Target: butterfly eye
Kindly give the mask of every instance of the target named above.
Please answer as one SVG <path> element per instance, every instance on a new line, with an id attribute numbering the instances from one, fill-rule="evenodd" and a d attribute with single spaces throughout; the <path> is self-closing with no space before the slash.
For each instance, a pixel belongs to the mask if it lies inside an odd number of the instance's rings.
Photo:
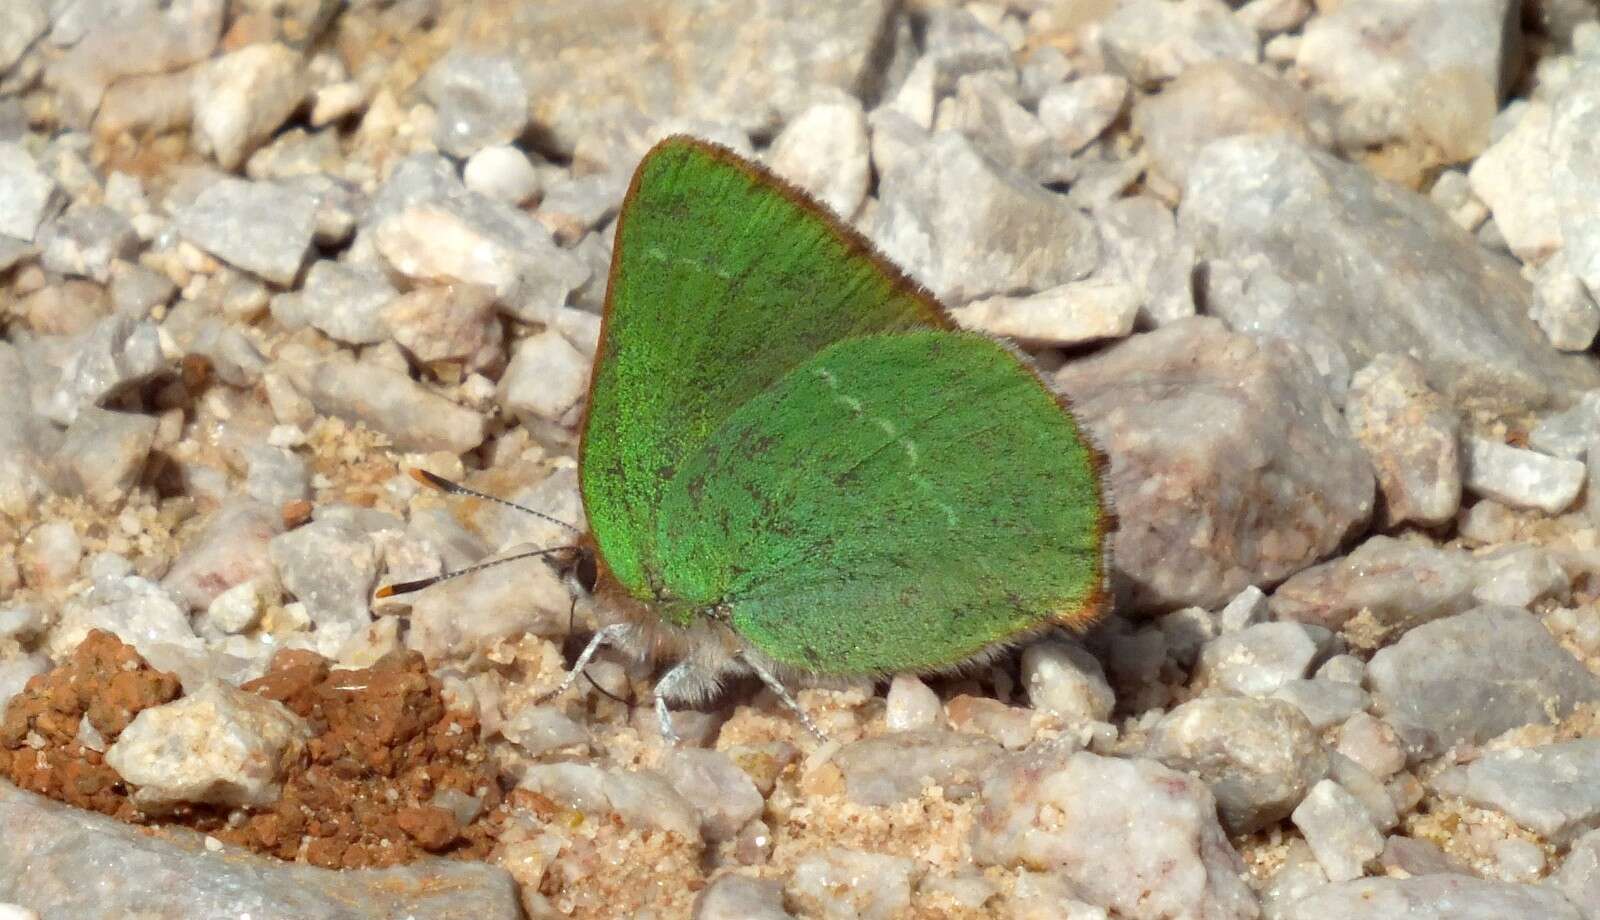
<path id="1" fill-rule="evenodd" d="M 593 594 L 598 583 L 599 577 L 598 561 L 594 552 L 586 548 L 580 548 L 572 570 L 574 577 L 586 593 Z"/>

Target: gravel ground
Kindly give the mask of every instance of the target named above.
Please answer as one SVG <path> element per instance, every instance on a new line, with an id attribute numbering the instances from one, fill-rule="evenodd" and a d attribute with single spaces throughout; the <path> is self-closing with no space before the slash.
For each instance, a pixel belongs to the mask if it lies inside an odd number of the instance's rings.
<path id="1" fill-rule="evenodd" d="M 1600 429 L 1600 9 L 1586 0 L 999 0 L 691 0 L 0 0 L 0 408 L 0 775 L 0 918 L 112 917 L 1055 918 L 1342 920 L 1600 919 L 1600 466 L 1587 455 Z M 800 691 L 824 743 L 753 682 L 674 719 L 682 744 L 663 745 L 649 701 L 658 666 L 607 650 L 566 695 L 545 699 L 607 610 L 580 602 L 539 562 L 503 566 L 385 602 L 373 589 L 565 538 L 536 517 L 423 489 L 404 472 L 418 466 L 578 524 L 575 449 L 619 204 L 639 156 L 670 133 L 695 133 L 757 158 L 827 204 L 946 302 L 963 325 L 1012 338 L 1029 352 L 1107 452 L 1120 526 L 1114 537 L 1115 614 L 1082 635 L 1051 635 L 965 674 Z"/>

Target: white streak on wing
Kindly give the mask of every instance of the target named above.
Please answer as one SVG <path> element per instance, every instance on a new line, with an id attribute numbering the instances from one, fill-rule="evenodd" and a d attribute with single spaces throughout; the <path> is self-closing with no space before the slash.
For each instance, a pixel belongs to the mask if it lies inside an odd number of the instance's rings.
<path id="1" fill-rule="evenodd" d="M 899 437 L 899 431 L 892 421 L 878 416 L 868 416 L 870 420 L 890 438 L 896 438 L 905 453 L 909 467 L 914 468 L 919 465 L 920 455 L 916 444 L 910 437 Z M 828 369 L 819 367 L 813 371 L 834 393 L 834 400 L 847 407 L 854 416 L 863 416 L 863 404 L 860 400 L 841 392 L 837 376 Z M 948 526 L 955 529 L 959 519 L 952 507 L 937 498 L 931 483 L 923 475 L 912 473 L 911 479 L 919 489 L 928 494 L 935 505 L 944 513 Z"/>

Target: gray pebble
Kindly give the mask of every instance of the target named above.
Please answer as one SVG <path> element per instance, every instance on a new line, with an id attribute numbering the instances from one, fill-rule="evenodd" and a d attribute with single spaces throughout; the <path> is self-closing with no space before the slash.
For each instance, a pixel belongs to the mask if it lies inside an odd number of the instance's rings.
<path id="1" fill-rule="evenodd" d="M 105 318 L 73 341 L 61 369 L 61 382 L 50 404 L 52 419 L 69 425 L 84 407 L 102 404 L 125 391 L 148 381 L 167 364 L 156 325 L 121 314 Z"/>
<path id="2" fill-rule="evenodd" d="M 1459 448 L 1459 421 L 1453 408 L 1427 385 L 1423 366 L 1409 356 L 1381 353 L 1352 377 L 1345 410 L 1353 433 L 1371 457 L 1385 501 L 1385 519 L 1391 526 L 1411 519 L 1426 524 L 1438 524 L 1452 519 L 1460 505 L 1462 489 L 1462 460 Z"/>
<path id="3" fill-rule="evenodd" d="M 1267 598 L 1259 588 L 1252 585 L 1247 587 L 1231 600 L 1216 616 L 1221 633 L 1233 633 L 1268 621 L 1270 617 Z"/>
<path id="4" fill-rule="evenodd" d="M 1052 181 L 1058 174 L 1055 163 L 1063 158 L 1050 134 L 1034 114 L 1021 106 L 1013 97 L 1015 78 L 1008 72 L 1003 80 L 992 72 L 963 76 L 956 81 L 955 94 L 938 102 L 933 126 L 936 131 L 955 131 L 967 137 L 981 154 L 1005 168 L 1046 181 Z"/>
<path id="5" fill-rule="evenodd" d="M 1600 332 L 1600 308 L 1580 278 L 1568 271 L 1564 255 L 1558 254 L 1539 266 L 1534 273 L 1535 301 L 1530 316 L 1544 332 L 1552 346 L 1564 352 L 1586 352 Z"/>
<path id="6" fill-rule="evenodd" d="M 109 293 L 114 310 L 141 317 L 148 316 L 153 308 L 169 303 L 177 291 L 176 285 L 164 275 L 140 265 L 125 263 L 112 266 Z"/>
<path id="7" fill-rule="evenodd" d="M 246 447 L 247 469 L 244 490 L 250 497 L 270 507 L 281 508 L 285 503 L 311 498 L 311 492 L 308 466 L 304 458 L 287 449 L 261 444 Z"/>
<path id="8" fill-rule="evenodd" d="M 281 514 L 275 509 L 250 500 L 235 500 L 211 512 L 208 520 L 202 519 L 162 580 L 162 586 L 193 610 L 204 610 L 225 590 L 241 583 L 263 579 L 276 584 L 276 572 L 267 554 L 270 540 L 283 528 Z"/>
<path id="9" fill-rule="evenodd" d="M 1129 85 L 1127 80 L 1114 74 L 1086 75 L 1051 87 L 1040 97 L 1038 105 L 1039 120 L 1059 149 L 1068 154 L 1076 153 L 1100 135 L 1122 112 L 1128 101 Z"/>
<path id="10" fill-rule="evenodd" d="M 1586 833 L 1572 844 L 1562 864 L 1552 876 L 1553 885 L 1564 893 L 1571 902 L 1579 906 L 1585 920 L 1597 920 L 1600 916 L 1600 829 Z"/>
<path id="11" fill-rule="evenodd" d="M 1319 732 L 1344 722 L 1353 715 L 1366 709 L 1371 703 L 1370 695 L 1360 686 L 1359 681 L 1343 681 L 1319 678 L 1288 680 L 1272 693 L 1271 697 L 1293 704 L 1309 720 L 1314 730 Z"/>
<path id="12" fill-rule="evenodd" d="M 1531 723 L 1548 723 L 1570 714 L 1578 704 L 1600 700 L 1600 682 L 1560 645 L 1536 618 L 1520 608 L 1482 607 L 1417 627 L 1393 645 L 1380 650 L 1368 665 L 1368 680 L 1378 712 L 1403 732 L 1407 723 L 1432 731 L 1445 747 L 1465 741 L 1480 743 L 1509 729 Z"/>
<path id="13" fill-rule="evenodd" d="M 1180 666 L 1187 668 L 1193 665 L 1201 648 L 1219 634 L 1219 629 L 1215 616 L 1203 607 L 1187 607 L 1164 615 L 1157 620 L 1157 626 L 1165 637 L 1169 653 Z"/>
<path id="14" fill-rule="evenodd" d="M 1381 779 L 1391 776 L 1405 767 L 1407 758 L 1398 734 L 1392 726 L 1364 712 L 1357 712 L 1342 725 L 1336 750 L 1341 754 L 1355 761 Z"/>
<path id="15" fill-rule="evenodd" d="M 1600 221 L 1585 207 L 1584 202 L 1593 200 L 1600 186 L 1600 174 L 1590 142 L 1600 121 L 1600 94 L 1594 85 L 1600 68 L 1592 54 L 1585 56 L 1574 74 L 1554 100 L 1549 135 L 1551 155 L 1551 188 L 1556 202 L 1565 259 L 1571 270 L 1580 278 L 1591 295 L 1600 292 Z"/>
<path id="16" fill-rule="evenodd" d="M 1397 825 L 1400 815 L 1393 796 L 1380 778 L 1355 761 L 1337 751 L 1328 751 L 1329 777 L 1362 804 L 1375 827 L 1384 832 L 1391 830 Z"/>
<path id="17" fill-rule="evenodd" d="M 190 802 L 236 807 L 271 805 L 279 799 L 285 772 L 312 733 L 306 722 L 279 702 L 212 680 L 174 701 L 142 710 L 105 752 L 105 762 L 135 787 L 132 800 L 142 810 L 159 813 Z"/>
<path id="18" fill-rule="evenodd" d="M 1551 553 L 1540 547 L 1528 544 L 1514 543 L 1477 555 L 1474 559 L 1477 581 L 1472 597 L 1480 604 L 1530 608 L 1537 603 L 1545 601 L 1566 601 L 1571 586 L 1568 575 Z"/>
<path id="19" fill-rule="evenodd" d="M 1250 26 L 1232 16 L 1231 10 L 1218 0 L 1185 0 L 1171 5 L 1150 0 L 1137 0 L 1121 5 L 1103 22 L 1102 47 L 1109 62 L 1141 87 L 1149 88 L 1177 76 L 1186 68 L 1208 61 L 1228 59 L 1252 64 L 1260 58 L 1259 40 Z"/>
<path id="20" fill-rule="evenodd" d="M 834 847 L 814 852 L 802 858 L 793 869 L 785 889 L 788 900 L 809 916 L 856 917 L 866 920 L 887 920 L 908 913 L 911 903 L 911 882 L 917 867 L 912 859 Z"/>
<path id="21" fill-rule="evenodd" d="M 1291 838 L 1284 862 L 1268 881 L 1262 893 L 1262 916 L 1268 920 L 1280 920 L 1292 904 L 1306 897 L 1314 891 L 1328 884 L 1328 878 L 1303 839 Z"/>
<path id="22" fill-rule="evenodd" d="M 590 741 L 589 731 L 552 705 L 531 705 L 520 708 L 503 723 L 500 730 L 505 737 L 528 755 L 536 758 L 548 752 L 587 745 Z"/>
<path id="23" fill-rule="evenodd" d="M 1436 791 L 1465 798 L 1469 803 L 1501 812 L 1559 846 L 1600 825 L 1600 739 L 1581 739 L 1529 748 L 1492 751 L 1467 764 L 1451 768 L 1438 775 L 1433 782 Z"/>
<path id="24" fill-rule="evenodd" d="M 1312 668 L 1331 650 L 1332 633 L 1322 627 L 1300 623 L 1276 622 L 1256 625 L 1234 633 L 1224 635 L 1208 643 L 1201 650 L 1195 667 L 1194 682 L 1196 686 L 1220 687 L 1249 696 L 1268 696 L 1289 681 L 1306 677 Z"/>
<path id="25" fill-rule="evenodd" d="M 1130 609 L 1172 610 L 1190 605 L 1219 608 L 1250 584 L 1274 584 L 1335 551 L 1353 530 L 1364 527 L 1374 505 L 1372 468 L 1327 394 L 1328 389 L 1303 351 L 1278 341 L 1260 341 L 1232 331 L 1212 316 L 1177 319 L 1065 365 L 1053 379 L 1072 399 L 1075 413 L 1112 459 L 1109 483 L 1123 517 L 1142 522 L 1115 534 L 1114 564 L 1128 591 L 1123 597 Z M 1237 515 L 1237 508 L 1256 509 L 1251 515 Z"/>
<path id="26" fill-rule="evenodd" d="M 934 72 L 935 88 L 943 94 L 953 90 L 958 79 L 965 75 L 993 71 L 1010 74 L 1015 68 L 1013 52 L 1006 41 L 975 18 L 969 11 L 958 8 L 935 8 L 928 12 L 922 43 L 924 58 L 929 61 Z"/>
<path id="27" fill-rule="evenodd" d="M 1316 99 L 1291 80 L 1241 61 L 1219 60 L 1188 66 L 1158 93 L 1139 96 L 1133 104 L 1132 122 L 1136 132 L 1145 140 L 1154 187 L 1177 191 L 1184 185 L 1201 148 L 1221 138 L 1249 134 L 1272 134 L 1295 138 L 1305 143 L 1326 145 L 1329 131 Z"/>
<path id="28" fill-rule="evenodd" d="M 866 117 L 859 102 L 852 96 L 842 96 L 835 100 L 817 102 L 796 116 L 774 140 L 767 156 L 768 165 L 779 175 L 809 193 L 847 222 L 857 214 L 866 198 L 871 174 Z"/>
<path id="29" fill-rule="evenodd" d="M 1557 353 L 1527 317 L 1533 294 L 1511 264 L 1498 260 L 1461 232 L 1438 207 L 1418 195 L 1394 193 L 1394 187 L 1361 167 L 1285 138 L 1262 135 L 1228 138 L 1206 145 L 1192 163 L 1178 218 L 1219 277 L 1225 262 L 1248 267 L 1249 283 L 1261 296 L 1208 296 L 1207 304 L 1234 328 L 1250 328 L 1255 335 L 1290 339 L 1310 355 L 1322 374 L 1335 383 L 1382 352 L 1407 353 L 1424 363 L 1429 384 L 1446 397 L 1484 407 L 1521 411 L 1600 386 L 1600 370 L 1578 357 Z M 1305 246 L 1303 227 L 1320 227 L 1317 246 Z M 1262 222 L 1255 215 L 1271 212 L 1276 219 Z"/>
<path id="30" fill-rule="evenodd" d="M 1326 779 L 1314 786 L 1303 802 L 1293 811 L 1292 820 L 1302 833 L 1329 879 L 1335 883 L 1362 877 L 1366 863 L 1377 858 L 1382 853 L 1384 840 L 1373 823 L 1366 807 L 1334 780 Z"/>
<path id="31" fill-rule="evenodd" d="M 279 294 L 271 299 L 271 310 L 274 317 L 287 328 L 294 329 L 309 325 L 342 342 L 356 345 L 380 343 L 388 336 L 388 330 L 383 320 L 383 311 L 399 294 L 382 272 L 370 267 L 348 265 L 330 260 L 320 260 L 312 264 L 300 289 Z"/>
<path id="32" fill-rule="evenodd" d="M 76 202 L 56 219 L 47 222 L 37 237 L 42 251 L 41 262 L 47 269 L 64 274 L 91 278 L 103 284 L 110 279 L 113 264 L 118 260 L 131 259 L 136 255 L 140 242 L 131 223 L 118 212 L 103 205 L 92 205 Z"/>
<path id="33" fill-rule="evenodd" d="M 568 633 L 570 596 L 563 582 L 548 566 L 536 563 L 522 566 L 509 565 L 492 568 L 468 578 L 457 578 L 405 598 L 411 602 L 411 628 L 406 635 L 406 645 L 437 661 L 465 659 L 487 652 L 504 639 L 529 635 L 560 638 Z"/>
<path id="34" fill-rule="evenodd" d="M 879 207 L 867 232 L 888 256 L 954 307 L 984 296 L 1042 290 L 1087 276 L 1099 262 L 1098 241 L 1091 221 L 1055 195 L 1013 173 L 998 169 L 959 134 L 935 133 L 879 178 Z M 954 189 L 962 189 L 963 208 L 951 210 L 945 197 Z"/>
<path id="35" fill-rule="evenodd" d="M 1376 534 L 1345 556 L 1301 571 L 1278 587 L 1271 598 L 1272 612 L 1278 617 L 1337 629 L 1362 612 L 1384 626 L 1400 630 L 1467 610 L 1477 604 L 1472 594 L 1477 585 L 1477 571 L 1470 556 L 1461 551 Z"/>
<path id="36" fill-rule="evenodd" d="M 1141 323 L 1154 327 L 1196 314 L 1194 277 L 1196 265 L 1194 242 L 1180 237 L 1173 212 L 1168 206 L 1149 195 L 1135 195 L 1117 199 L 1094 209 L 1106 255 L 1142 295 L 1138 317 Z M 1102 273 L 1112 267 L 1102 266 Z"/>
<path id="37" fill-rule="evenodd" d="M 792 916 L 784 909 L 783 888 L 777 881 L 736 874 L 725 874 L 713 881 L 699 897 L 695 905 L 694 920 L 792 920 Z"/>
<path id="38" fill-rule="evenodd" d="M 576 425 L 587 390 L 590 360 L 555 329 L 547 329 L 519 342 L 499 383 L 498 394 L 501 404 L 520 417 L 538 419 L 559 424 Z"/>
<path id="39" fill-rule="evenodd" d="M 56 458 L 63 493 L 85 496 L 98 505 L 113 507 L 120 505 L 140 478 L 156 436 L 157 420 L 154 416 L 104 410 L 94 406 L 85 406 L 69 427 Z"/>
<path id="40" fill-rule="evenodd" d="M 747 774 L 724 753 L 710 750 L 680 749 L 669 753 L 660 766 L 661 772 L 679 793 L 700 811 L 702 834 L 707 841 L 714 843 L 732 839 L 744 825 L 760 815 L 766 803 Z"/>
<path id="41" fill-rule="evenodd" d="M 1600 430 L 1600 391 L 1589 391 L 1574 405 L 1563 411 L 1545 415 L 1528 433 L 1528 446 L 1546 454 L 1567 459 L 1582 460 L 1586 459 L 1588 444 Z"/>
<path id="42" fill-rule="evenodd" d="M 1115 703 L 1115 696 L 1097 659 L 1081 646 L 1057 641 L 1044 641 L 1032 644 L 1024 650 L 1021 661 L 1021 678 L 1032 707 L 1055 714 L 1070 723 L 1108 721 Z"/>
<path id="43" fill-rule="evenodd" d="M 627 189 L 626 174 L 607 173 L 578 176 L 561 175 L 546 181 L 546 189 L 535 216 L 552 234 L 557 243 L 566 248 L 590 231 L 598 228 L 617 213 Z"/>
<path id="44" fill-rule="evenodd" d="M 1124 338 L 1132 332 L 1138 312 L 1143 304 L 1142 293 L 1129 282 L 1119 277 L 1108 275 L 1063 284 L 1023 297 L 1000 296 L 981 298 L 951 312 L 962 328 L 978 330 L 1031 345 L 1069 346 L 1105 339 Z"/>
<path id="45" fill-rule="evenodd" d="M 442 151 L 464 159 L 489 146 L 510 143 L 521 134 L 529 118 L 529 92 L 513 60 L 505 56 L 469 53 L 457 50 L 445 55 L 431 67 L 420 83 L 422 94 L 438 108 L 438 121 L 434 139 Z"/>
<path id="46" fill-rule="evenodd" d="M 453 197 L 420 201 L 386 215 L 387 208 L 374 204 L 371 228 L 374 245 L 392 269 L 409 278 L 434 283 L 467 282 L 492 289 L 501 308 L 521 320 L 543 322 L 567 300 L 569 294 L 588 279 L 588 268 L 573 252 L 557 247 L 549 231 L 535 219 L 508 204 L 468 192 Z"/>
<path id="47" fill-rule="evenodd" d="M 1436 845 L 1428 841 L 1399 835 L 1393 835 L 1386 839 L 1384 851 L 1379 862 L 1386 871 L 1397 870 L 1411 876 L 1447 873 L 1472 875 L 1469 869 L 1445 853 Z"/>
<path id="48" fill-rule="evenodd" d="M 13 143 L 0 143 L 0 234 L 24 241 L 33 241 L 39 227 L 57 201 L 57 184 L 39 166 L 31 155 L 20 145 Z"/>
<path id="49" fill-rule="evenodd" d="M 518 783 L 518 788 L 531 790 L 598 820 L 606 820 L 613 814 L 627 826 L 640 829 L 671 832 L 696 845 L 700 844 L 699 817 L 694 807 L 675 791 L 663 776 L 653 771 L 611 770 L 588 764 L 563 762 L 531 765 Z"/>
<path id="50" fill-rule="evenodd" d="M 1557 515 L 1572 505 L 1586 478 L 1586 470 L 1583 462 L 1552 457 L 1536 452 L 1477 437 L 1467 437 L 1465 441 L 1465 487 L 1474 494 L 1499 501 L 1511 507 L 1535 509 Z"/>
<path id="51" fill-rule="evenodd" d="M 249 44 L 218 57 L 201 69 L 193 84 L 194 136 L 225 170 L 234 170 L 299 107 L 307 92 L 308 76 L 301 54 L 274 41 Z"/>
<path id="52" fill-rule="evenodd" d="M 1257 899 L 1241 879 L 1244 868 L 1217 820 L 1215 801 L 1203 783 L 1149 759 L 1109 758 L 1086 752 L 1068 753 L 1047 745 L 1010 759 L 986 775 L 971 844 L 977 865 L 1052 871 L 1068 881 L 1076 899 L 1105 908 L 1113 914 L 1173 916 L 1189 912 L 1199 916 L 1246 917 L 1254 915 Z"/>
<path id="53" fill-rule="evenodd" d="M 902 732 L 858 741 L 844 746 L 833 759 L 844 775 L 847 795 L 857 804 L 875 806 L 892 804 L 915 796 L 927 785 L 941 785 L 949 798 L 960 798 L 972 791 L 1001 755 L 1001 747 L 989 739 L 966 733 L 931 730 Z"/>
<path id="54" fill-rule="evenodd" d="M 210 185 L 176 215 L 177 227 L 186 239 L 222 260 L 277 284 L 288 285 L 294 281 L 311 245 L 316 228 L 316 198 L 281 183 L 223 178 Z"/>
<path id="55" fill-rule="evenodd" d="M 370 624 L 369 600 L 376 581 L 378 561 L 375 547 L 362 531 L 345 523 L 321 519 L 273 538 L 268 547 L 269 556 L 285 589 L 304 605 L 317 633 L 317 649 L 324 655 L 335 656 L 342 644 Z"/>
<path id="56" fill-rule="evenodd" d="M 1284 920 L 1504 920 L 1522 918 L 1545 920 L 1582 920 L 1582 914 L 1553 888 L 1482 880 L 1459 874 L 1434 874 L 1405 879 L 1371 878 L 1324 886 L 1291 906 L 1282 916 Z"/>
<path id="57" fill-rule="evenodd" d="M 420 286 L 390 301 L 382 313 L 381 320 L 396 344 L 400 345 L 414 362 L 425 366 L 440 362 L 460 362 L 469 369 L 482 370 L 496 366 L 503 358 L 501 347 L 502 325 L 496 313 L 492 294 L 487 289 L 467 284 L 441 286 Z M 560 314 L 577 312 L 563 309 Z"/>
<path id="58" fill-rule="evenodd" d="M 1207 783 L 1216 797 L 1219 816 L 1231 834 L 1250 833 L 1284 819 L 1327 770 L 1327 758 L 1311 725 L 1293 705 L 1277 700 L 1260 700 L 1243 697 L 1202 697 L 1177 706 L 1151 730 L 1146 753 L 1172 768 L 1189 772 Z"/>
<path id="59" fill-rule="evenodd" d="M 1341 654 L 1332 657 L 1316 670 L 1315 678 L 1360 685 L 1363 681 L 1367 664 L 1355 655 Z"/>
<path id="60" fill-rule="evenodd" d="M 481 445 L 486 433 L 486 421 L 482 415 L 452 402 L 405 374 L 373 363 L 330 360 L 306 366 L 280 365 L 291 377 L 296 389 L 314 404 L 318 412 L 360 422 L 389 436 L 398 449 L 417 451 L 445 450 L 459 454 Z"/>

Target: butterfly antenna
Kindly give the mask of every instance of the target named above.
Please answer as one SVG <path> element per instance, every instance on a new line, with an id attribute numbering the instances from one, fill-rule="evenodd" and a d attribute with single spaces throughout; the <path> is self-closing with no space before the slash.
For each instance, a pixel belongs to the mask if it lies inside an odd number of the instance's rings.
<path id="1" fill-rule="evenodd" d="M 452 495 L 474 497 L 518 510 L 564 528 L 573 534 L 582 532 L 575 526 L 532 508 L 472 489 L 419 468 L 412 468 L 407 471 L 418 482 L 435 489 Z"/>
<path id="2" fill-rule="evenodd" d="M 474 497 L 518 510 L 559 526 L 575 534 L 580 532 L 575 526 L 529 507 L 478 491 L 419 468 L 410 468 L 407 473 L 422 484 L 451 495 Z M 382 586 L 375 592 L 378 599 L 416 592 L 436 584 L 503 564 L 572 549 L 574 547 L 556 547 L 525 553 L 481 563 L 428 578 Z M 594 688 L 604 695 L 625 705 L 626 701 L 600 686 L 584 669 L 583 676 Z M 569 634 L 574 623 L 577 600 L 575 596 L 569 609 Z"/>
<path id="3" fill-rule="evenodd" d="M 521 553 L 480 563 L 443 573 L 439 575 L 417 580 L 385 585 L 376 590 L 375 597 L 386 598 L 416 592 L 436 584 L 505 564 L 531 558 L 572 550 L 571 546 L 563 546 Z"/>

